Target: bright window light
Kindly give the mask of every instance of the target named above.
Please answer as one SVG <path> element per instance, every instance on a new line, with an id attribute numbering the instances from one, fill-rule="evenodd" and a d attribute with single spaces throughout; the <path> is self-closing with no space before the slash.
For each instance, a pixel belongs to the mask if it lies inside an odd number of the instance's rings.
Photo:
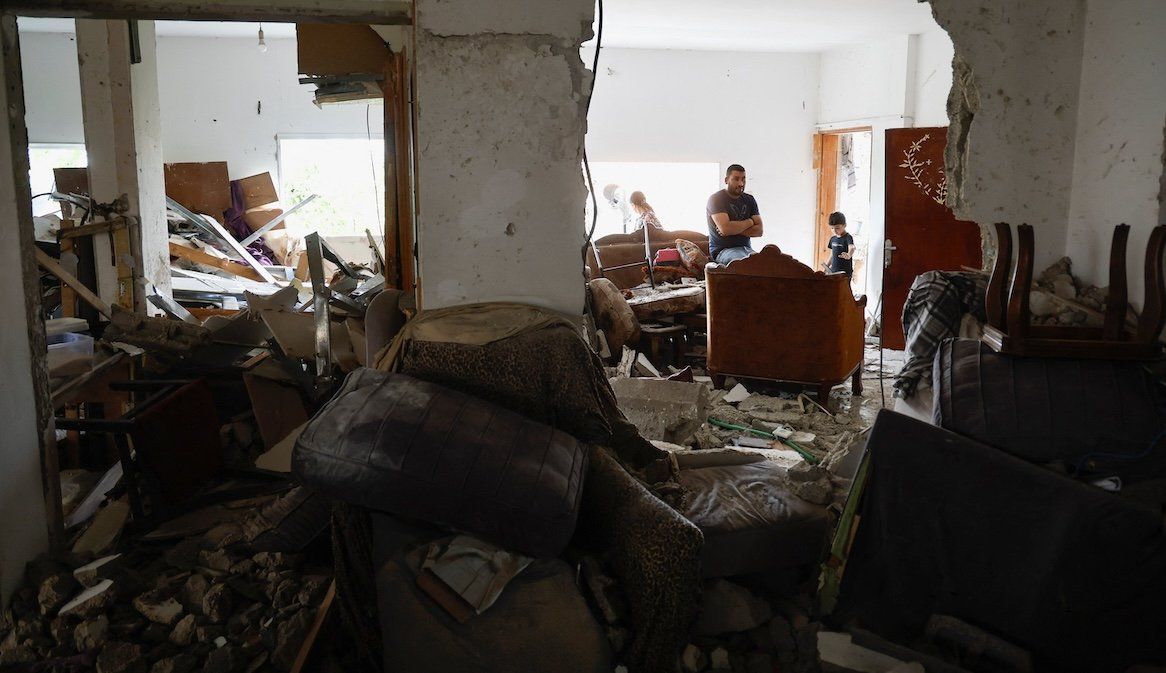
<path id="1" fill-rule="evenodd" d="M 599 204 L 599 217 L 594 239 L 625 231 L 624 210 L 620 206 L 636 191 L 642 191 L 648 203 L 652 206 L 665 229 L 703 232 L 708 229 L 705 212 L 708 197 L 723 186 L 719 163 L 607 162 L 591 162 L 590 166 Z M 585 225 L 588 229 L 591 224 L 591 202 L 588 196 Z M 620 201 L 614 205 L 605 198 L 605 189 Z M 626 225 L 626 230 L 630 232 L 634 227 L 634 212 Z"/>
<path id="2" fill-rule="evenodd" d="M 31 193 L 34 197 L 33 204 L 33 216 L 43 216 L 60 212 L 60 204 L 51 200 L 48 196 L 37 196 L 51 192 L 55 189 L 53 168 L 87 168 L 87 154 L 84 144 L 30 144 L 29 149 L 30 172 L 29 174 Z"/>
<path id="3" fill-rule="evenodd" d="M 279 168 L 282 186 L 281 195 L 283 208 L 289 208 L 312 194 L 317 194 L 319 198 L 298 211 L 288 221 L 288 226 L 297 236 L 317 232 L 325 236 L 363 236 L 365 229 L 380 233 L 384 227 L 384 140 L 379 138 L 351 137 L 334 137 L 292 138 L 280 137 L 279 142 Z"/>

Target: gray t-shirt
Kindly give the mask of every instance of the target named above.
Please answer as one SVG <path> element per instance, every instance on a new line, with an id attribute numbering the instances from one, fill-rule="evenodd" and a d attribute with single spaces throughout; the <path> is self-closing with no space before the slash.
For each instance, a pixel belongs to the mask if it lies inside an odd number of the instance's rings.
<path id="1" fill-rule="evenodd" d="M 710 256 L 715 259 L 719 251 L 727 248 L 740 247 L 750 247 L 750 237 L 741 234 L 725 236 L 719 235 L 711 215 L 718 213 L 726 213 L 731 221 L 741 221 L 750 219 L 753 215 L 759 215 L 758 205 L 754 197 L 746 192 L 739 197 L 733 199 L 726 190 L 720 190 L 709 198 L 706 208 L 707 223 L 709 231 L 710 243 Z"/>

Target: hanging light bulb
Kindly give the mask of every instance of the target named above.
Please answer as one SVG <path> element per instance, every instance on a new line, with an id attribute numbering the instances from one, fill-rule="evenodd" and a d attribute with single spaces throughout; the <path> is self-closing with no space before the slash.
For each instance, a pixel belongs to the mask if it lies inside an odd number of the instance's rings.
<path id="1" fill-rule="evenodd" d="M 258 50 L 262 53 L 266 53 L 268 49 L 265 39 L 264 31 L 261 23 L 260 22 L 258 33 Z"/>

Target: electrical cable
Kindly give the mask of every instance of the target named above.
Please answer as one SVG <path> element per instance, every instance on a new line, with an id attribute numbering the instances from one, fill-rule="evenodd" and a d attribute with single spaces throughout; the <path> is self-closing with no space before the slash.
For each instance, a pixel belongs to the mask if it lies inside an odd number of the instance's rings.
<path id="1" fill-rule="evenodd" d="M 1136 460 L 1144 458 L 1150 454 L 1166 436 L 1166 430 L 1162 430 L 1151 442 L 1148 447 L 1138 454 L 1124 454 L 1100 452 L 1095 452 L 1086 454 L 1079 459 L 1075 465 L 1073 474 L 1077 476 L 1082 475 L 1086 462 L 1094 458 L 1105 458 L 1117 460 Z"/>
<path id="2" fill-rule="evenodd" d="M 371 143 L 372 139 L 370 116 L 371 104 L 366 104 L 366 129 L 367 145 L 369 153 L 371 176 L 373 184 L 374 203 L 380 224 L 380 227 L 383 231 L 385 219 L 381 211 L 380 200 L 381 196 L 378 192 L 382 191 L 377 181 L 376 165 Z"/>

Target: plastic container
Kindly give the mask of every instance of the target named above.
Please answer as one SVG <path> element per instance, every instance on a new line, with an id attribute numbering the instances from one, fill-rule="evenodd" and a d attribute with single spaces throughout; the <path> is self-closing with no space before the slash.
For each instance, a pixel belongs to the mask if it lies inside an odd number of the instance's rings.
<path id="1" fill-rule="evenodd" d="M 94 339 L 88 335 L 73 333 L 62 333 L 47 336 L 48 347 L 47 362 L 50 372 L 75 359 L 85 357 L 92 357 L 94 350 Z"/>

